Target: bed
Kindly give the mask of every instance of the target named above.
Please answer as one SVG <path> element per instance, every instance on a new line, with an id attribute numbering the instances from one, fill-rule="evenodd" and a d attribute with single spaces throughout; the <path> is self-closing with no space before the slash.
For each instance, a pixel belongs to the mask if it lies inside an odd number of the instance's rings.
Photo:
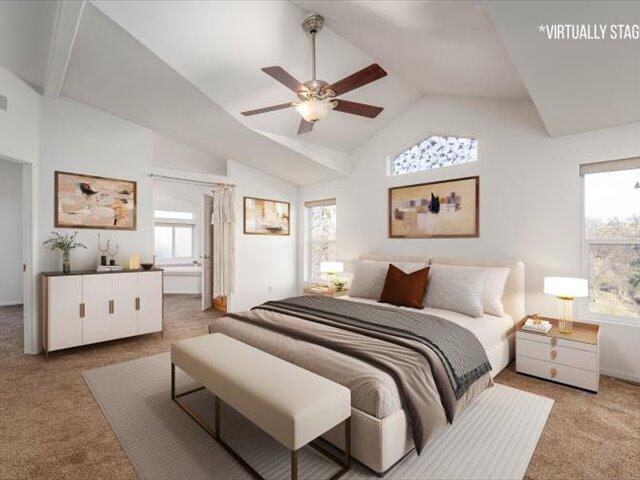
<path id="1" fill-rule="evenodd" d="M 408 413 L 406 397 L 402 396 L 395 378 L 386 371 L 360 358 L 302 339 L 228 316 L 215 321 L 210 328 L 210 332 L 220 332 L 298 365 L 348 387 L 352 393 L 352 456 L 378 474 L 383 474 L 399 461 L 416 446 L 415 438 L 412 434 L 411 417 Z M 358 260 L 393 262 L 419 262 L 452 265 L 489 267 L 508 267 L 510 272 L 505 284 L 503 299 L 505 315 L 501 317 L 486 315 L 480 318 L 473 318 L 456 312 L 427 308 L 423 310 L 407 309 L 422 315 L 434 315 L 460 326 L 472 333 L 481 345 L 491 366 L 491 372 L 486 375 L 488 380 L 478 381 L 473 387 L 477 389 L 461 398 L 455 407 L 454 416 L 464 409 L 486 388 L 491 385 L 491 378 L 496 375 L 514 358 L 514 319 L 518 320 L 524 316 L 524 265 L 520 262 L 480 262 L 460 259 L 363 255 Z M 304 320 L 280 315 L 273 312 L 262 312 L 266 320 L 300 329 L 308 327 Z M 325 439 L 340 449 L 342 445 L 344 434 L 339 426 L 325 435 Z M 376 305 L 381 305 L 374 300 L 344 296 L 337 301 Z M 388 306 L 394 309 L 405 308 Z M 445 426 L 438 424 L 439 429 Z M 437 422 L 443 422 L 437 417 Z"/>

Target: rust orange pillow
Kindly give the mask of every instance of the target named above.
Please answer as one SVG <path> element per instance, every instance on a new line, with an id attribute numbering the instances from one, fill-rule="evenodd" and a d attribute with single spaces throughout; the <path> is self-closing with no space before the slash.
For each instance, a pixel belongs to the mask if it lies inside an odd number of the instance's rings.
<path id="1" fill-rule="evenodd" d="M 392 304 L 398 306 L 403 306 L 421 309 L 424 308 L 423 301 L 426 291 L 429 271 L 429 267 L 407 274 L 390 263 L 388 270 L 384 286 L 379 302 Z"/>

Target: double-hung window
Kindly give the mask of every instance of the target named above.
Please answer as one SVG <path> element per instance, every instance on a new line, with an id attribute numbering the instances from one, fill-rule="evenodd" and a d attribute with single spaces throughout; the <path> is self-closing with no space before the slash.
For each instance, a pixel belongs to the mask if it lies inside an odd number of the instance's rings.
<path id="1" fill-rule="evenodd" d="M 325 200 L 305 202 L 305 280 L 311 282 L 322 282 L 326 281 L 325 275 L 320 272 L 320 266 L 322 262 L 336 260 L 336 199 L 329 199 Z"/>
<path id="2" fill-rule="evenodd" d="M 636 321 L 640 320 L 640 158 L 582 165 L 580 170 L 583 178 L 584 205 L 583 236 L 583 262 L 589 282 L 589 295 L 587 309 L 587 317 L 602 319 Z"/>
<path id="3" fill-rule="evenodd" d="M 193 256 L 193 250 L 194 244 L 193 240 L 195 223 L 193 212 L 177 211 L 168 211 L 156 210 L 154 213 L 154 252 L 158 261 L 170 261 L 179 260 L 190 261 Z"/>

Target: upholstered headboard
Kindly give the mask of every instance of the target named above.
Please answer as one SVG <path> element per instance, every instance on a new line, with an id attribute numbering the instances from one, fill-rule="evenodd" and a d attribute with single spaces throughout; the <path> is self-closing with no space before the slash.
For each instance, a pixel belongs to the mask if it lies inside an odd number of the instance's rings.
<path id="1" fill-rule="evenodd" d="M 504 308 L 506 313 L 511 316 L 514 322 L 520 321 L 525 316 L 524 271 L 524 263 L 521 261 L 499 261 L 466 259 L 453 257 L 436 257 L 432 258 L 420 256 L 408 256 L 377 254 L 364 254 L 359 256 L 358 260 L 364 260 L 394 262 L 417 262 L 434 263 L 452 265 L 486 267 L 503 267 L 510 268 L 510 274 L 506 280 L 503 301 Z"/>

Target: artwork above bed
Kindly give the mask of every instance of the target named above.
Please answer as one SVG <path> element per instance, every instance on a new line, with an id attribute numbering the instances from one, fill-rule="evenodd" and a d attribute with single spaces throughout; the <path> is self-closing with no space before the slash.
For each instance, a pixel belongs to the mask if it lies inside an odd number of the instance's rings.
<path id="1" fill-rule="evenodd" d="M 474 176 L 435 182 L 389 188 L 389 237 L 394 238 L 434 238 L 479 237 L 479 176 Z"/>
<path id="2" fill-rule="evenodd" d="M 128 230 L 136 230 L 136 221 L 137 185 L 135 181 L 124 180 L 81 174 L 56 171 L 54 181 L 54 209 L 54 220 L 56 228 L 78 228 Z"/>

